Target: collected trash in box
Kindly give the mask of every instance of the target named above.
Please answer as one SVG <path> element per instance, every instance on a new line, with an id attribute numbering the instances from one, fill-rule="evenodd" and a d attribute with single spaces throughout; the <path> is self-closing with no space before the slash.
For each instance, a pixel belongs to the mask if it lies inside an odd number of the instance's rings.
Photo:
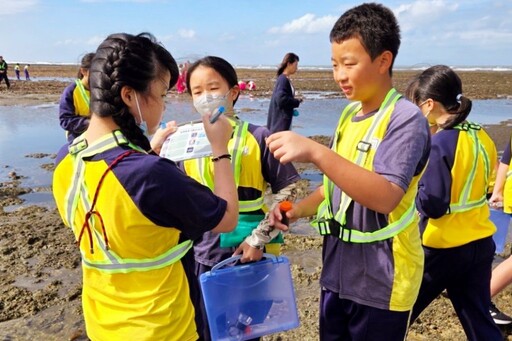
<path id="1" fill-rule="evenodd" d="M 221 268 L 225 265 L 234 263 L 242 256 L 234 256 L 219 263 L 208 272 L 201 274 L 200 281 L 212 339 L 217 340 L 246 340 L 298 327 L 299 323 L 289 261 L 285 256 L 276 257 L 270 254 L 265 254 L 266 260 Z"/>

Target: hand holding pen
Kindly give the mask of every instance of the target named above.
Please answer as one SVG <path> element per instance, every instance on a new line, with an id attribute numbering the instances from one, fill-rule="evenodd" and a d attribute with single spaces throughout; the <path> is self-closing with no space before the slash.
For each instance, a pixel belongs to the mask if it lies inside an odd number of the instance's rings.
<path id="1" fill-rule="evenodd" d="M 210 123 L 215 123 L 220 116 L 221 114 L 225 112 L 225 110 L 224 106 L 220 106 L 214 111 L 210 118 Z"/>

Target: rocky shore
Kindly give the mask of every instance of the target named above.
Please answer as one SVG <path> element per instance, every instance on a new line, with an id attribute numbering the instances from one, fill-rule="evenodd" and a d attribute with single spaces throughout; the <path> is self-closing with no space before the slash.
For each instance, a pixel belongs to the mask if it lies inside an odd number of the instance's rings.
<path id="1" fill-rule="evenodd" d="M 4 212 L 4 207 L 20 202 L 19 195 L 34 189 L 23 187 L 20 177 L 24 174 L 11 174 L 10 179 L 0 183 L 0 340 L 86 340 L 81 311 L 81 277 L 79 253 L 70 230 L 64 227 L 56 210 L 35 206 L 26 207 L 13 212 Z M 287 332 L 264 337 L 265 341 L 290 340 L 316 340 L 318 327 L 318 307 L 319 287 L 318 282 L 321 266 L 321 239 L 315 235 L 286 234 L 282 253 L 290 258 L 299 310 L 301 327 Z M 35 81 L 12 81 L 12 88 L 7 91 L 4 84 L 0 84 L 0 111 L 2 105 L 32 105 L 57 101 L 68 81 L 50 80 L 36 81 L 38 77 L 74 78 L 77 70 L 77 66 L 32 65 L 32 77 Z M 411 327 L 407 340 L 466 340 L 465 336 L 449 301 L 443 296 L 439 296 Z M 474 72 L 460 73 L 464 83 L 465 95 L 471 98 L 491 99 L 512 97 L 512 73 L 502 72 Z M 294 80 L 294 86 L 301 91 L 324 91 L 336 96 L 339 91 L 329 71 L 303 71 L 299 69 Z M 239 79 L 254 80 L 258 88 L 252 95 L 259 96 L 270 96 L 275 76 L 274 70 L 259 70 L 239 69 Z M 486 127 L 499 149 L 503 149 L 511 133 L 510 124 L 504 123 Z M 505 313 L 512 314 L 512 289 L 508 288 L 494 300 Z M 408 79 L 416 72 L 398 71 L 394 73 L 395 85 L 400 92 L 405 89 Z M 47 171 L 52 172 L 51 161 L 53 155 L 45 155 L 41 162 L 46 165 Z M 504 340 L 512 340 L 512 328 L 503 328 Z M 302 196 L 308 195 L 308 180 L 301 180 Z M 299 171 L 309 170 L 309 166 L 297 163 Z M 315 137 L 325 143 L 328 137 Z M 6 163 L 0 159 L 0 168 Z M 508 244 L 507 253 L 511 250 Z"/>

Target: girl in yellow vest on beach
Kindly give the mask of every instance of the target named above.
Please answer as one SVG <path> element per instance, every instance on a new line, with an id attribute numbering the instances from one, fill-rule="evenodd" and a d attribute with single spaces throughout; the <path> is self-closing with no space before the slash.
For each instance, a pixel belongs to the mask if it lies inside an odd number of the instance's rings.
<path id="1" fill-rule="evenodd" d="M 480 125 L 466 121 L 473 105 L 471 100 L 462 94 L 462 83 L 458 75 L 448 66 L 438 65 L 427 69 L 413 79 L 407 90 L 407 97 L 419 107 L 431 126 L 432 144 L 428 165 L 419 183 L 416 205 L 421 218 L 420 227 L 425 257 L 425 264 L 423 278 L 419 293 L 411 315 L 412 323 L 430 303 L 446 290 L 466 334 L 468 340 L 502 340 L 501 332 L 495 324 L 489 312 L 490 299 L 489 284 L 495 247 L 492 236 L 496 231 L 496 226 L 491 222 L 487 198 L 490 182 L 497 158 L 497 152 L 493 141 Z"/>
<path id="2" fill-rule="evenodd" d="M 94 56 L 94 53 L 88 53 L 82 57 L 80 66 L 76 80 L 65 88 L 61 96 L 59 106 L 59 119 L 61 127 L 65 130 L 68 141 L 72 141 L 86 130 L 88 126 L 90 118 L 89 104 L 90 102 L 89 79 L 89 71 L 92 60 Z"/>
<path id="3" fill-rule="evenodd" d="M 235 227 L 238 219 L 238 198 L 231 166 L 227 159 L 219 158 L 213 165 L 213 175 L 216 185 L 213 191 L 187 176 L 172 161 L 158 156 L 158 146 L 176 128 L 168 125 L 164 128 L 159 128 L 165 108 L 165 100 L 170 89 L 177 83 L 178 67 L 172 55 L 148 33 L 136 35 L 120 33 L 108 36 L 99 46 L 90 66 L 91 106 L 91 118 L 87 130 L 71 144 L 64 145 L 57 155 L 53 181 L 53 192 L 58 209 L 65 225 L 72 229 L 81 253 L 83 279 L 82 304 L 87 336 L 92 341 L 106 340 L 113 341 L 141 340 L 194 341 L 200 339 L 201 319 L 196 319 L 199 303 L 199 284 L 194 274 L 192 242 L 210 230 L 216 233 L 229 232 Z M 209 123 L 209 116 L 203 119 L 206 134 L 215 156 L 226 155 L 228 151 L 227 145 L 232 133 L 232 126 L 225 117 L 220 117 L 215 124 Z M 155 134 L 150 144 L 147 136 Z"/>
<path id="4" fill-rule="evenodd" d="M 189 67 L 186 82 L 186 87 L 193 100 L 195 109 L 203 116 L 217 112 L 221 106 L 234 129 L 233 135 L 228 145 L 229 154 L 239 197 L 239 218 L 237 228 L 231 233 L 219 233 L 205 232 L 202 237 L 194 243 L 194 255 L 196 263 L 196 273 L 198 277 L 203 273 L 211 270 L 213 266 L 237 253 L 242 253 L 241 262 L 259 260 L 262 256 L 264 247 L 268 253 L 278 254 L 282 238 L 278 231 L 269 226 L 266 214 L 268 210 L 263 200 L 269 183 L 273 194 L 274 203 L 294 198 L 295 182 L 299 180 L 299 175 L 292 164 L 282 165 L 274 158 L 266 146 L 265 139 L 271 134 L 266 127 L 258 126 L 240 120 L 235 114 L 233 107 L 240 93 L 236 71 L 230 63 L 220 57 L 208 56 L 195 62 Z M 206 157 L 205 158 L 185 160 L 183 166 L 188 175 L 212 189 L 217 186 L 213 173 L 214 158 Z M 206 328 L 203 334 L 204 340 L 210 340 L 209 332 Z M 206 312 L 202 311 L 204 321 L 206 321 Z"/>

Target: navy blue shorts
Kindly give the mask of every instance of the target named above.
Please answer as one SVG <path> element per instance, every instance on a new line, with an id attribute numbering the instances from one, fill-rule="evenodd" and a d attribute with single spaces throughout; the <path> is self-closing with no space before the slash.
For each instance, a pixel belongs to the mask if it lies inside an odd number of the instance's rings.
<path id="1" fill-rule="evenodd" d="M 325 289 L 321 291 L 320 310 L 320 341 L 349 340 L 355 341 L 370 340 L 384 340 L 389 341 L 398 340 L 403 341 L 407 333 L 410 311 L 400 312 L 380 309 L 360 304 L 347 299 L 340 299 L 337 293 Z"/>

